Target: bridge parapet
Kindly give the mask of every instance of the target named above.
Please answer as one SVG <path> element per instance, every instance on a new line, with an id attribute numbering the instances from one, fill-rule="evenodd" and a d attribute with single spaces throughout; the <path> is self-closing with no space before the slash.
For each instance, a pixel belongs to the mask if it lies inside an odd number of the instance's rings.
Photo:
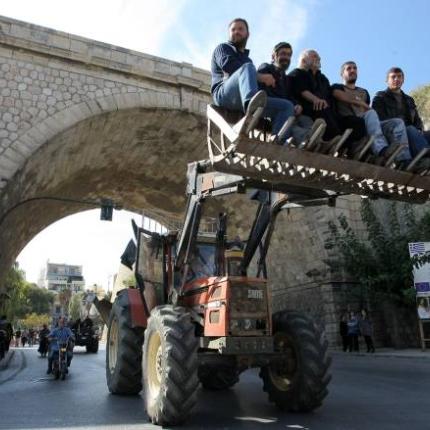
<path id="1" fill-rule="evenodd" d="M 133 108 L 148 108 L 171 109 L 203 114 L 209 97 L 209 73 L 186 63 L 180 63 L 30 24 L 0 16 L 0 178 L 0 192 L 39 147 L 56 135 L 87 118 L 107 112 Z"/>

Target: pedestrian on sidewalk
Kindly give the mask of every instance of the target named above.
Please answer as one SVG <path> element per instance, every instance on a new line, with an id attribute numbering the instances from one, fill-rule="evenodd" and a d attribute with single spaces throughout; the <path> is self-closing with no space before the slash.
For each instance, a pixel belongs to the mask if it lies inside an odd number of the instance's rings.
<path id="1" fill-rule="evenodd" d="M 21 340 L 23 348 L 27 342 L 28 338 L 28 332 L 25 328 L 25 330 L 23 330 Z"/>
<path id="2" fill-rule="evenodd" d="M 367 347 L 367 353 L 373 353 L 376 351 L 375 350 L 372 337 L 373 333 L 373 325 L 370 319 L 369 318 L 368 313 L 366 309 L 362 309 L 361 312 L 361 318 L 359 322 L 359 327 L 361 335 L 363 336 Z"/>
<path id="3" fill-rule="evenodd" d="M 21 330 L 18 328 L 15 333 L 15 347 L 19 347 L 20 345 L 21 334 Z"/>
<path id="4" fill-rule="evenodd" d="M 347 323 L 348 319 L 348 315 L 346 312 L 341 315 L 341 319 L 339 325 L 340 337 L 341 335 L 342 341 L 342 348 L 345 353 L 348 349 L 348 325 Z"/>
<path id="5" fill-rule="evenodd" d="M 355 314 L 355 312 L 351 311 L 350 314 L 347 324 L 348 328 L 348 338 L 349 352 L 356 351 L 354 352 L 359 352 L 359 344 L 358 339 L 360 331 L 359 328 L 359 321 Z"/>
<path id="6" fill-rule="evenodd" d="M 28 334 L 29 332 L 28 342 L 29 346 L 33 346 L 34 344 L 35 334 L 35 330 L 32 328 L 30 328 Z"/>

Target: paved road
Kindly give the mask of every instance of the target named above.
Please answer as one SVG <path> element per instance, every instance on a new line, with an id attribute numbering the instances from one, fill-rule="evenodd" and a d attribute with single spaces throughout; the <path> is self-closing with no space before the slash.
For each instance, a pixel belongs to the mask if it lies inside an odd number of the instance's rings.
<path id="1" fill-rule="evenodd" d="M 335 354 L 333 361 L 333 378 L 330 388 L 330 394 L 322 408 L 308 415 L 282 413 L 268 402 L 256 371 L 249 371 L 243 374 L 240 382 L 234 389 L 217 393 L 199 390 L 200 400 L 193 416 L 183 429 L 268 429 L 353 430 L 430 429 L 430 359 L 419 359 L 366 356 L 355 356 Z M 87 355 L 82 348 L 77 348 L 69 377 L 66 381 L 56 381 L 45 375 L 46 360 L 37 357 L 36 349 L 16 349 L 7 374 L 0 371 L 0 429 L 52 429 L 56 428 L 103 429 L 151 429 L 158 428 L 148 423 L 141 396 L 127 397 L 113 396 L 108 393 L 105 382 L 104 350 L 95 355 Z"/>

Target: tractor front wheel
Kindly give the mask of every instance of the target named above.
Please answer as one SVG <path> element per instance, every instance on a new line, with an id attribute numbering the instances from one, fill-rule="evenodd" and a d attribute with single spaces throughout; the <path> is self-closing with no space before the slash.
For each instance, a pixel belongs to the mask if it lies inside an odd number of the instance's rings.
<path id="1" fill-rule="evenodd" d="M 143 347 L 143 369 L 146 410 L 152 423 L 162 425 L 176 425 L 185 421 L 196 402 L 199 382 L 197 374 L 198 370 L 197 352 L 198 341 L 195 335 L 195 327 L 189 315 L 184 308 L 170 305 L 165 305 L 153 308 L 145 332 L 145 339 Z"/>
<path id="2" fill-rule="evenodd" d="M 328 343 L 324 337 L 324 333 L 318 329 L 310 319 L 300 313 L 283 311 L 273 315 L 273 323 L 275 350 L 281 354 L 281 360 L 275 361 L 269 365 L 261 368 L 260 376 L 263 380 L 264 389 L 268 394 L 270 401 L 275 403 L 280 409 L 294 412 L 309 412 L 319 407 L 328 393 L 327 386 L 331 378 L 329 371 L 331 360 L 327 353 Z"/>

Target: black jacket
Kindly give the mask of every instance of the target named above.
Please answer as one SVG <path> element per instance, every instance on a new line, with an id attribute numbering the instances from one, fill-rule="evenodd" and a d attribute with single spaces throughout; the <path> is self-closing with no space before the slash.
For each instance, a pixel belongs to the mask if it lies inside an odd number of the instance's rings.
<path id="1" fill-rule="evenodd" d="M 377 92 L 373 100 L 372 105 L 373 108 L 377 113 L 381 121 L 393 118 L 401 117 L 395 97 L 392 92 L 387 88 L 386 90 Z M 404 109 L 405 121 L 406 126 L 413 125 L 419 130 L 423 130 L 423 123 L 418 113 L 414 99 L 408 95 L 401 91 Z"/>
<path id="2" fill-rule="evenodd" d="M 302 92 L 309 91 L 316 96 L 327 101 L 331 105 L 332 103 L 331 86 L 327 77 L 319 71 L 314 76 L 311 71 L 307 71 L 297 68 L 287 75 L 292 79 L 292 84 L 294 91 L 294 96 L 298 103 L 304 107 L 304 114 L 312 117 L 314 113 L 313 110 L 313 104 L 302 97 Z"/>
<path id="3" fill-rule="evenodd" d="M 273 64 L 263 63 L 258 67 L 258 73 L 267 74 L 271 74 L 274 78 L 276 83 L 275 87 L 269 87 L 259 82 L 259 87 L 265 91 L 269 97 L 285 98 L 289 100 L 295 104 L 297 104 L 293 94 L 292 80 L 282 69 L 278 68 Z"/>

